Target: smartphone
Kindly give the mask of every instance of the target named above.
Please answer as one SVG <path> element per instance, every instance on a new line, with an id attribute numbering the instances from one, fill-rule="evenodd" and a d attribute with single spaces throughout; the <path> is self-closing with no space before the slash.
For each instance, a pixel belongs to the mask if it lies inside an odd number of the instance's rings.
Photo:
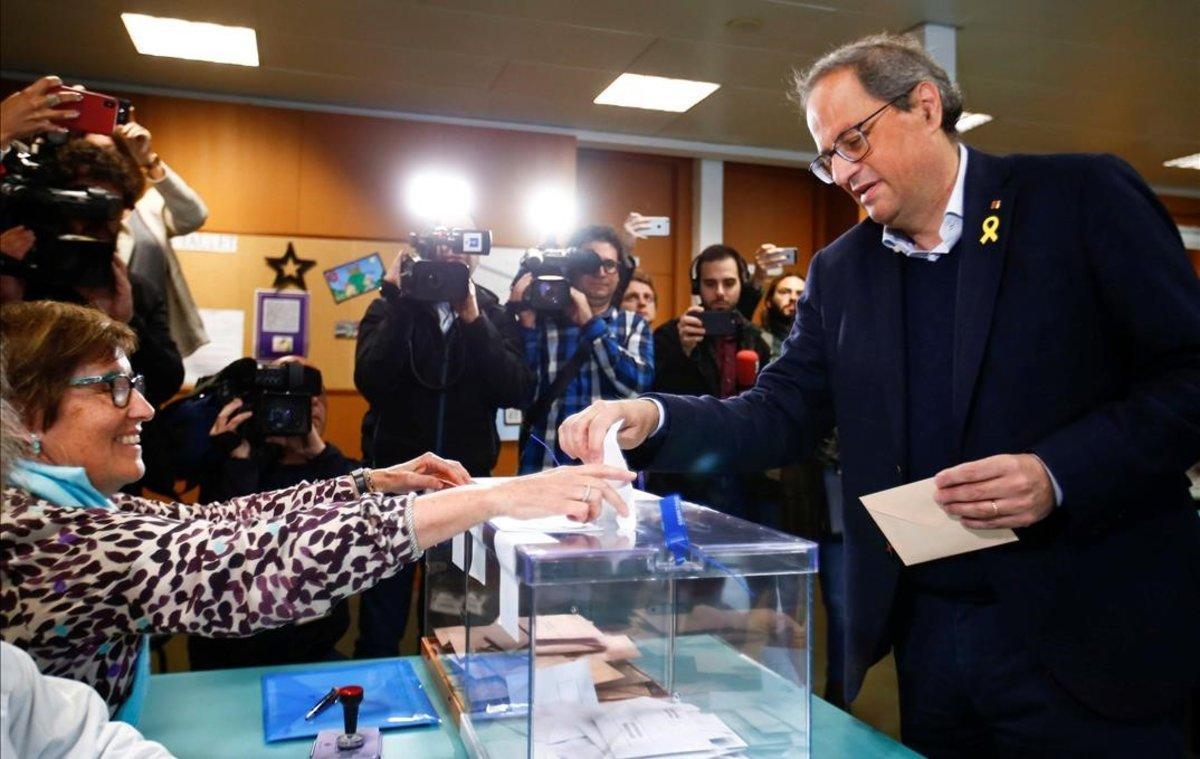
<path id="1" fill-rule="evenodd" d="M 331 292 L 335 303 L 341 303 L 351 298 L 380 289 L 386 271 L 380 255 L 376 252 L 355 260 L 325 270 L 324 279 Z"/>
<path id="2" fill-rule="evenodd" d="M 736 334 L 737 325 L 733 311 L 703 311 L 697 314 L 704 327 L 706 336 L 727 336 Z"/>
<path id="3" fill-rule="evenodd" d="M 670 217 L 661 216 L 659 217 L 645 217 L 647 224 L 641 231 L 646 237 L 666 237 L 670 236 Z"/>
<path id="4" fill-rule="evenodd" d="M 69 119 L 56 121 L 57 124 L 72 131 L 111 135 L 118 124 L 128 123 L 132 106 L 129 101 L 101 93 L 84 90 L 71 90 L 83 96 L 80 101 L 63 103 L 59 106 L 60 110 L 78 110 L 79 116 Z M 61 86 L 58 91 L 70 89 Z"/>

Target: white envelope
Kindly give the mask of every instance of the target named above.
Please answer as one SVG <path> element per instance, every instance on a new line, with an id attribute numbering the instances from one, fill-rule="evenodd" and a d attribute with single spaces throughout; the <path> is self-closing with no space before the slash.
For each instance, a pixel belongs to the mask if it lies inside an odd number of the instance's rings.
<path id="1" fill-rule="evenodd" d="M 1019 539 L 1011 529 L 970 529 L 962 525 L 960 521 L 946 513 L 934 499 L 936 488 L 933 477 L 891 489 L 863 496 L 859 498 L 905 565 L 910 565 L 1013 542 Z"/>

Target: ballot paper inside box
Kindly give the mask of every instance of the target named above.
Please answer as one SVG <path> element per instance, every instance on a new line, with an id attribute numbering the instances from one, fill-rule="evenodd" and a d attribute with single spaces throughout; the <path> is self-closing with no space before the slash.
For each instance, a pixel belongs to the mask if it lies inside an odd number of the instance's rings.
<path id="1" fill-rule="evenodd" d="M 602 529 L 567 522 L 489 523 L 426 552 L 426 626 L 422 647 L 441 692 L 473 754 L 490 757 L 600 757 L 765 755 L 808 756 L 812 581 L 816 568 L 816 545 L 690 503 L 683 506 L 691 544 L 679 564 L 664 545 L 658 498 L 635 492 L 636 530 Z"/>

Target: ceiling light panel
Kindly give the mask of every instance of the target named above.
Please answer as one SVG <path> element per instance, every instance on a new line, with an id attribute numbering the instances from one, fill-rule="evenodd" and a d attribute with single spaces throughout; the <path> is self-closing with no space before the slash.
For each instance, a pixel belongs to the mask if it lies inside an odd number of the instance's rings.
<path id="1" fill-rule="evenodd" d="M 137 51 L 146 55 L 258 67 L 259 63 L 256 33 L 253 28 L 239 27 L 130 13 L 122 13 L 121 17 Z"/>
<path id="2" fill-rule="evenodd" d="M 1167 167 L 1200 170 L 1200 153 L 1197 153 L 1166 161 L 1162 164 Z"/>
<path id="3" fill-rule="evenodd" d="M 989 122 L 994 119 L 991 115 L 980 113 L 973 113 L 964 111 L 956 123 L 957 132 L 962 133 Z"/>
<path id="4" fill-rule="evenodd" d="M 617 78 L 592 101 L 597 104 L 681 113 L 688 110 L 718 89 L 720 85 L 715 83 L 624 73 Z"/>

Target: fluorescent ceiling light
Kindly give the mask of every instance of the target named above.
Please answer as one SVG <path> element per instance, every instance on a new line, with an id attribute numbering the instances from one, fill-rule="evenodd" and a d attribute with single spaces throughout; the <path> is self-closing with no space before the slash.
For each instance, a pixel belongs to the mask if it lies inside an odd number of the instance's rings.
<path id="1" fill-rule="evenodd" d="M 1200 170 L 1200 153 L 1197 153 L 1166 161 L 1162 164 L 1167 167 Z"/>
<path id="2" fill-rule="evenodd" d="M 957 132 L 962 133 L 989 122 L 994 118 L 990 115 L 981 113 L 973 113 L 964 111 L 961 115 L 956 124 Z"/>
<path id="3" fill-rule="evenodd" d="M 620 75 L 592 101 L 597 104 L 673 112 L 685 112 L 719 88 L 720 84 L 714 83 L 625 73 Z"/>
<path id="4" fill-rule="evenodd" d="M 255 29 L 129 13 L 122 13 L 121 17 L 137 51 L 141 54 L 258 67 L 259 61 Z"/>

